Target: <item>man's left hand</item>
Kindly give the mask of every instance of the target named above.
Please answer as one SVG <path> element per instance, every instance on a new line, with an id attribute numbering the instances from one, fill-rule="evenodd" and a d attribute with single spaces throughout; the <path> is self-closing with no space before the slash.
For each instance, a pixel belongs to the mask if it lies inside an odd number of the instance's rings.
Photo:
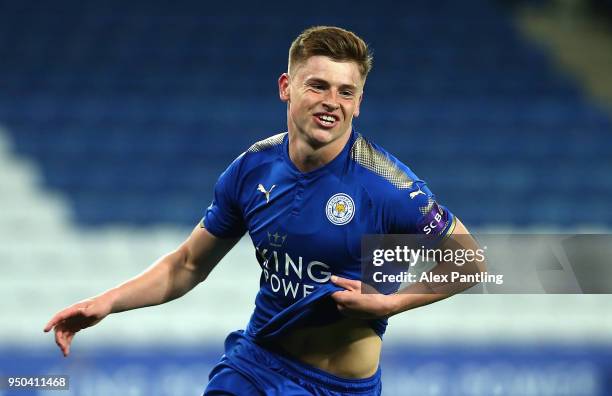
<path id="1" fill-rule="evenodd" d="M 362 293 L 362 282 L 354 280 L 339 277 L 334 275 L 331 278 L 332 283 L 347 290 L 334 292 L 330 295 L 335 302 L 338 310 L 343 314 L 347 316 L 363 319 L 371 319 L 382 318 L 390 316 L 394 313 L 394 301 L 391 296 L 378 293 L 373 290 L 371 294 Z"/>

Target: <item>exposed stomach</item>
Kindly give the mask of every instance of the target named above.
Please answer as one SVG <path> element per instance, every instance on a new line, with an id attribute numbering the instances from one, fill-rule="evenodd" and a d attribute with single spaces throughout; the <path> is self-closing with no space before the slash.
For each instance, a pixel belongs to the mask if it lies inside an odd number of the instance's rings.
<path id="1" fill-rule="evenodd" d="M 369 377 L 376 373 L 379 363 L 382 341 L 366 321 L 352 318 L 344 318 L 339 321 L 325 326 L 301 328 L 294 330 L 280 338 L 279 345 L 286 354 L 297 360 L 337 376 L 352 379 Z"/>

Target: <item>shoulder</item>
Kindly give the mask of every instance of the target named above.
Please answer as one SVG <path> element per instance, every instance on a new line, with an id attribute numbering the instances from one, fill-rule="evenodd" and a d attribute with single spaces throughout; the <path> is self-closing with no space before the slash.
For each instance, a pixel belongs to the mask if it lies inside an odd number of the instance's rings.
<path id="1" fill-rule="evenodd" d="M 247 178 L 252 175 L 258 175 L 265 172 L 268 167 L 277 159 L 280 154 L 283 141 L 287 133 L 280 133 L 259 141 L 253 144 L 246 150 L 233 160 L 221 174 L 218 179 L 216 186 L 219 190 L 227 191 L 233 196 L 239 196 L 241 190 L 246 182 Z"/>
<path id="2" fill-rule="evenodd" d="M 251 169 L 274 159 L 281 154 L 281 147 L 288 132 L 283 132 L 261 140 L 252 144 L 247 150 L 243 152 L 231 163 L 229 167 L 238 173 Z"/>
<path id="3" fill-rule="evenodd" d="M 370 190 L 379 191 L 386 195 L 395 193 L 399 194 L 411 191 L 417 189 L 417 183 L 421 182 L 411 169 L 386 150 L 363 136 L 359 134 L 355 140 L 351 148 L 350 154 L 351 160 L 356 164 L 356 170 L 359 174 L 359 179 L 366 189 Z"/>
<path id="4" fill-rule="evenodd" d="M 360 136 L 355 141 L 351 150 L 351 157 L 355 164 L 355 177 L 371 198 L 375 207 L 382 208 L 381 218 L 387 232 L 394 233 L 411 233 L 416 232 L 428 234 L 436 232 L 442 233 L 452 227 L 452 215 L 442 206 L 438 205 L 436 198 L 425 182 L 416 176 L 408 166 L 379 146 Z"/>
<path id="5" fill-rule="evenodd" d="M 283 132 L 269 137 L 252 144 L 246 152 L 247 153 L 252 153 L 265 152 L 281 146 L 284 140 L 287 135 L 287 132 Z"/>

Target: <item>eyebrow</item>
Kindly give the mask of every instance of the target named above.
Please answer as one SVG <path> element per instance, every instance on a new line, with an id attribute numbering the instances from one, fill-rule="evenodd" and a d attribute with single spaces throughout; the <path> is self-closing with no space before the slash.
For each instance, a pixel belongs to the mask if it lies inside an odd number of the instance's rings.
<path id="1" fill-rule="evenodd" d="M 305 80 L 306 85 L 307 84 L 312 83 L 317 83 L 330 86 L 329 82 L 323 79 L 318 78 L 314 77 L 312 77 Z M 354 90 L 357 90 L 357 86 L 356 86 L 352 84 L 343 84 L 339 86 L 341 87 L 339 88 L 346 88 Z"/>

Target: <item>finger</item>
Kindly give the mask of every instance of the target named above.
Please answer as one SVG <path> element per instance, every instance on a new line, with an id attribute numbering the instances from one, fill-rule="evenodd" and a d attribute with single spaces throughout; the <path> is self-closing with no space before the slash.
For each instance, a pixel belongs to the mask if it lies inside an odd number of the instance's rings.
<path id="1" fill-rule="evenodd" d="M 68 349 L 70 349 L 72 341 L 75 335 L 75 333 L 74 332 L 70 332 L 67 336 L 67 343 Z"/>
<path id="2" fill-rule="evenodd" d="M 66 314 L 68 310 L 64 310 L 55 314 L 51 319 L 46 325 L 44 329 L 44 332 L 48 332 L 60 322 L 70 316 Z"/>
<path id="3" fill-rule="evenodd" d="M 64 320 L 72 316 L 76 313 L 83 310 L 79 307 L 71 307 L 57 313 L 47 324 L 44 329 L 45 333 L 49 331 L 59 323 Z"/>
<path id="4" fill-rule="evenodd" d="M 72 338 L 74 337 L 74 333 L 68 330 L 63 330 L 60 335 L 61 349 L 64 356 L 65 357 L 69 356 Z"/>
<path id="5" fill-rule="evenodd" d="M 61 345 L 61 348 L 65 355 L 66 347 L 67 349 L 66 338 L 66 331 L 64 330 L 62 330 L 59 337 Z"/>
<path id="6" fill-rule="evenodd" d="M 59 329 L 56 329 L 55 334 L 55 341 L 57 345 L 61 351 L 64 356 L 65 356 L 65 354 L 62 337 L 63 337 L 63 331 Z"/>
<path id="7" fill-rule="evenodd" d="M 345 295 L 351 292 L 346 290 L 345 290 L 343 291 L 338 291 L 331 294 L 330 297 L 337 303 L 341 303 L 346 300 Z"/>
<path id="8" fill-rule="evenodd" d="M 57 320 L 56 315 L 46 324 L 43 330 L 44 332 L 48 332 L 57 324 Z"/>
<path id="9" fill-rule="evenodd" d="M 348 308 L 348 307 L 353 305 L 358 297 L 358 294 L 354 291 L 344 290 L 346 291 L 340 291 L 331 294 L 332 298 L 336 303 Z"/>
<path id="10" fill-rule="evenodd" d="M 331 279 L 333 283 L 348 290 L 359 290 L 361 285 L 360 281 L 339 277 L 335 275 L 334 274 L 331 278 Z"/>

